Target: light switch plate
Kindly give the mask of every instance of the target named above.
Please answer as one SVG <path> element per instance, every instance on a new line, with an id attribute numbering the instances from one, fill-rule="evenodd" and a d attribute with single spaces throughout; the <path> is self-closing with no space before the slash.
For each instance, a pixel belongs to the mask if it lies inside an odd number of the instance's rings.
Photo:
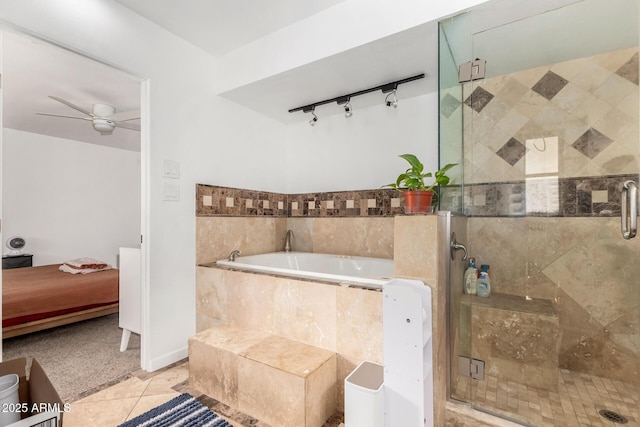
<path id="1" fill-rule="evenodd" d="M 175 183 L 163 183 L 163 200 L 168 201 L 180 201 L 180 189 L 179 184 Z"/>
<path id="2" fill-rule="evenodd" d="M 180 179 L 180 163 L 176 161 L 170 160 L 163 160 L 162 177 L 167 178 L 176 179 Z"/>

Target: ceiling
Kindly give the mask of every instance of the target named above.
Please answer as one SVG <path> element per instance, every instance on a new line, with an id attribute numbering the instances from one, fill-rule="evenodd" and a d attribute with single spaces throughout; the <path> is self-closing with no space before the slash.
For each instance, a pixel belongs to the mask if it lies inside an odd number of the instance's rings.
<path id="1" fill-rule="evenodd" d="M 142 16 L 215 56 L 220 56 L 277 30 L 313 15 L 340 3 L 345 0 L 230 0 L 190 0 L 186 1 L 166 0 L 115 0 Z"/>
<path id="2" fill-rule="evenodd" d="M 399 86 L 398 97 L 402 99 L 437 90 L 437 23 L 432 23 L 355 48 L 310 64 L 223 92 L 220 96 L 238 103 L 261 114 L 287 124 L 309 120 L 301 113 L 288 113 L 289 109 L 328 99 L 424 73 L 428 78 Z M 115 0 L 126 7 L 215 56 L 220 56 L 287 26 L 337 5 L 345 0 L 271 0 L 267 1 L 245 0 L 189 0 L 183 3 L 172 0 Z M 354 98 L 351 103 L 355 111 L 384 101 L 384 94 L 378 93 Z M 315 111 L 320 117 L 325 114 L 343 114 L 342 109 L 335 104 L 318 107 Z"/>
<path id="3" fill-rule="evenodd" d="M 4 127 L 139 151 L 139 132 L 116 128 L 112 136 L 102 136 L 91 128 L 90 122 L 34 115 L 36 111 L 75 115 L 76 111 L 47 97 L 57 96 L 88 109 L 95 103 L 113 104 L 119 111 L 140 110 L 140 86 L 136 79 L 116 69 L 39 41 L 8 35 L 4 42 Z M 223 92 L 221 96 L 283 123 L 294 123 L 309 120 L 303 112 L 287 113 L 291 109 L 424 73 L 427 78 L 400 85 L 397 91 L 401 106 L 402 99 L 438 91 L 438 28 L 435 20 L 389 36 L 267 78 Z M 183 3 L 172 0 L 115 0 L 119 3 L 215 56 L 220 56 L 252 41 L 339 4 L 344 0 L 233 0 L 189 0 Z M 474 15 L 473 30 L 479 48 L 483 34 L 500 34 L 500 28 L 505 28 L 508 40 L 522 38 L 521 45 L 527 45 L 525 58 L 517 61 L 534 67 L 549 58 L 550 46 L 581 53 L 576 46 L 554 40 L 532 44 L 528 41 L 544 26 L 582 34 L 581 43 L 596 46 L 603 51 L 623 42 L 610 43 L 608 34 L 616 34 L 616 19 L 596 24 L 603 31 L 577 31 L 596 25 L 589 21 L 567 18 L 561 13 L 543 14 L 569 4 L 585 4 L 585 17 L 596 19 L 604 12 L 594 13 L 591 4 L 609 7 L 609 2 L 591 0 L 493 0 L 475 7 L 476 12 L 448 21 L 452 25 L 465 25 L 465 16 Z M 354 116 L 362 108 L 384 103 L 384 96 L 380 91 L 352 98 Z M 491 48 L 493 41 L 489 38 L 489 51 L 484 54 L 488 60 L 488 72 L 510 72 L 500 68 L 501 60 Z M 449 41 L 464 48 L 456 63 L 464 62 L 471 33 L 457 31 L 461 38 L 452 41 L 453 32 L 448 34 Z M 318 116 L 344 113 L 340 107 L 333 103 L 316 108 Z M 527 21 L 536 28 L 519 25 L 511 27 L 504 24 L 530 16 L 549 17 L 548 24 L 536 18 Z M 556 57 L 567 58 L 566 53 L 558 51 Z M 634 0 L 623 0 L 620 7 Z M 510 56 L 505 63 L 514 63 Z M 571 14 L 576 8 L 566 9 Z M 589 36 L 594 40 L 585 43 Z"/>
<path id="4" fill-rule="evenodd" d="M 5 33 L 3 40 L 3 126 L 7 128 L 134 151 L 140 151 L 140 132 L 121 128 L 116 128 L 111 135 L 102 135 L 93 129 L 90 121 L 36 115 L 35 112 L 41 112 L 82 117 L 82 113 L 48 97 L 56 96 L 91 111 L 94 103 L 108 104 L 116 107 L 116 112 L 140 111 L 140 82 L 133 77 L 111 67 L 44 42 L 20 35 Z M 139 123 L 138 119 L 128 123 Z"/>

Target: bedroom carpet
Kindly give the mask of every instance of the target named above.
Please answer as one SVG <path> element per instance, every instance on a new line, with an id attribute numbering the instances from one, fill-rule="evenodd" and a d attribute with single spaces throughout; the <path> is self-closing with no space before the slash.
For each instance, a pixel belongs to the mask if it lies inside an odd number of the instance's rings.
<path id="1" fill-rule="evenodd" d="M 3 340 L 3 361 L 25 356 L 30 360 L 35 357 L 48 375 L 63 401 L 70 402 L 123 378 L 131 373 L 140 369 L 140 336 L 132 333 L 128 348 L 124 353 L 119 351 L 122 330 L 118 326 L 118 313 L 105 316 L 26 335 Z"/>

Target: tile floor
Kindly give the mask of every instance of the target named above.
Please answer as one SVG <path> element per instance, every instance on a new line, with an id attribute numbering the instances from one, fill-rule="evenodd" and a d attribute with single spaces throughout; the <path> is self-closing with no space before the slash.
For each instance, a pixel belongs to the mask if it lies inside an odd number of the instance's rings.
<path id="1" fill-rule="evenodd" d="M 467 377 L 460 377 L 455 387 L 454 395 L 466 401 L 471 401 L 476 407 L 524 421 L 539 427 L 574 426 L 600 426 L 607 427 L 620 425 L 602 418 L 597 412 L 602 409 L 611 410 L 628 418 L 628 426 L 640 426 L 638 415 L 638 397 L 637 386 L 620 382 L 565 370 L 561 370 L 558 392 L 553 392 L 508 381 L 499 381 L 494 377 L 487 377 L 485 381 L 472 380 Z"/>
<path id="2" fill-rule="evenodd" d="M 249 416 L 236 411 L 190 387 L 188 383 L 188 362 L 185 360 L 153 373 L 138 371 L 97 389 L 83 393 L 80 399 L 71 403 L 69 412 L 64 413 L 64 427 L 114 427 L 147 411 L 185 392 L 190 394 L 227 420 L 235 427 L 271 427 L 266 424 Z M 342 414 L 338 413 L 325 423 L 324 427 L 338 427 L 343 420 Z"/>

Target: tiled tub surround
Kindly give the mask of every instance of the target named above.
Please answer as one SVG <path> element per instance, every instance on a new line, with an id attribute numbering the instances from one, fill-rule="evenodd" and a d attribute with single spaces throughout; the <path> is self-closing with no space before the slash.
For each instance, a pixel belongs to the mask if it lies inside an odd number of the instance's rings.
<path id="1" fill-rule="evenodd" d="M 380 190 L 326 193 L 303 195 L 286 195 L 198 184 L 196 188 L 196 261 L 198 265 L 226 258 L 232 250 L 240 250 L 242 255 L 250 255 L 276 252 L 284 250 L 286 232 L 290 229 L 294 232 L 293 251 L 323 253 L 393 259 L 393 240 L 394 214 L 404 209 L 394 205 L 402 203 L 402 195 L 396 190 Z M 280 206 L 286 209 L 273 209 L 241 208 L 248 203 L 252 206 Z M 311 200 L 321 200 L 319 209 L 308 209 Z M 377 207 L 339 209 L 341 205 L 350 206 L 364 205 Z M 299 208 L 306 205 L 307 210 Z M 332 200 L 326 200 L 332 194 Z"/>
<path id="2" fill-rule="evenodd" d="M 196 331 L 203 331 L 213 326 L 225 323 L 248 330 L 265 332 L 336 352 L 337 402 L 339 411 L 343 408 L 344 379 L 363 359 L 382 363 L 382 292 L 231 270 L 199 266 L 196 273 Z M 398 216 L 394 218 L 292 218 L 288 219 L 305 230 L 321 228 L 323 232 L 306 241 L 318 245 L 331 246 L 331 233 L 346 234 L 339 239 L 342 245 L 355 242 L 345 250 L 358 251 L 360 247 L 380 247 L 394 259 L 394 276 L 421 280 L 432 288 L 432 310 L 433 314 L 435 419 L 437 425 L 445 425 L 446 373 L 445 301 L 443 262 L 438 260 L 438 215 Z M 198 218 L 198 226 L 204 225 L 201 220 L 224 220 L 224 218 Z M 297 237 L 304 233 L 293 226 Z M 327 239 L 327 243 L 318 243 L 317 239 Z M 245 218 L 225 218 L 238 221 Z"/>
<path id="3" fill-rule="evenodd" d="M 241 329 L 280 336 L 298 342 L 332 351 L 337 354 L 336 361 L 337 393 L 338 407 L 343 407 L 344 379 L 362 359 L 382 363 L 382 292 L 334 285 L 217 268 L 197 267 L 198 286 L 196 308 L 201 320 L 199 327 L 204 331 L 215 324 L 229 324 Z"/>
<path id="4" fill-rule="evenodd" d="M 240 249 L 242 256 L 283 251 L 285 244 L 285 236 L 288 229 L 293 231 L 292 247 L 294 251 L 370 257 L 392 259 L 394 250 L 394 217 L 344 218 L 283 218 L 261 217 L 197 217 L 196 222 L 196 262 L 200 265 L 227 258 L 230 252 L 235 249 Z"/>

